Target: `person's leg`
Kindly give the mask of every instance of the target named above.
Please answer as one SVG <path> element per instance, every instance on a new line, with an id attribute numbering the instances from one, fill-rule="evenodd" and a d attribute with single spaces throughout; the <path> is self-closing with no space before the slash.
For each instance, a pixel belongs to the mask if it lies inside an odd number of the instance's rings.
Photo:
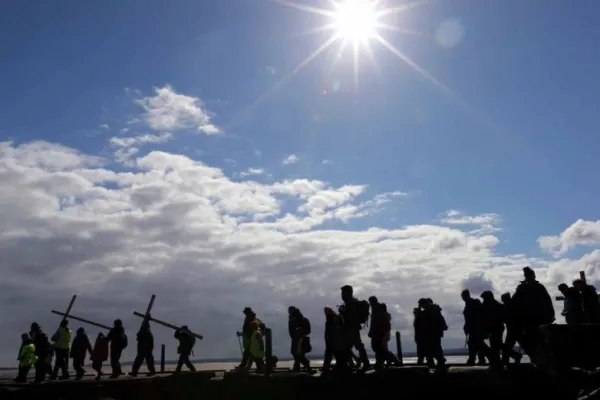
<path id="1" fill-rule="evenodd" d="M 134 360 L 130 374 L 130 375 L 135 376 L 136 376 L 145 358 L 145 354 L 142 352 L 138 351 Z"/>
<path id="2" fill-rule="evenodd" d="M 146 355 L 146 362 L 149 373 L 149 375 L 153 375 L 156 373 L 155 366 L 155 361 L 152 350 L 149 350 L 147 354 Z"/>

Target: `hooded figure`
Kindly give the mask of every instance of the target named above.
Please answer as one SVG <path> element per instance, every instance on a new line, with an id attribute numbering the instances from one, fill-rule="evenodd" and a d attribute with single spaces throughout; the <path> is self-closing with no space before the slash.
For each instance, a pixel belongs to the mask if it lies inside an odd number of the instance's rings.
<path id="1" fill-rule="evenodd" d="M 68 326 L 68 320 L 64 319 L 60 322 L 60 326 L 56 332 L 51 338 L 55 351 L 55 363 L 51 378 L 52 379 L 56 379 L 59 370 L 61 370 L 61 379 L 69 379 L 68 362 L 72 337 L 72 332 Z"/>
<path id="2" fill-rule="evenodd" d="M 19 360 L 18 369 L 18 375 L 15 379 L 15 382 L 19 382 L 23 383 L 27 381 L 27 376 L 32 366 L 34 366 L 37 360 L 37 357 L 35 353 L 35 346 L 28 333 L 23 333 L 21 336 L 22 342 L 19 353 L 18 362 Z"/>
<path id="3" fill-rule="evenodd" d="M 196 368 L 190 360 L 190 354 L 193 354 L 193 348 L 197 339 L 188 332 L 190 332 L 188 327 L 184 325 L 179 329 L 175 332 L 174 337 L 179 341 L 179 345 L 177 349 L 179 356 L 178 365 L 177 363 L 176 371 L 178 374 L 181 370 L 184 363 L 191 372 L 196 372 Z"/>
<path id="4" fill-rule="evenodd" d="M 304 366 L 308 372 L 312 371 L 310 366 L 310 362 L 305 355 L 312 350 L 310 340 L 311 327 L 310 322 L 301 312 L 298 308 L 291 306 L 288 310 L 288 330 L 291 341 L 291 353 L 294 359 L 293 371 L 300 371 L 300 365 Z"/>
<path id="5" fill-rule="evenodd" d="M 29 336 L 33 342 L 35 349 L 35 354 L 37 358 L 35 362 L 35 382 L 38 383 L 43 382 L 47 373 L 51 372 L 51 365 L 53 350 L 47 336 L 39 325 L 35 322 L 31 324 Z"/>
<path id="6" fill-rule="evenodd" d="M 242 338 L 243 348 L 243 353 L 241 363 L 235 368 L 242 369 L 251 368 L 251 359 L 249 350 L 250 343 L 250 339 L 253 333 L 253 331 L 250 326 L 254 321 L 258 321 L 259 325 L 259 329 L 264 330 L 264 325 L 257 317 L 255 312 L 250 307 L 246 307 L 242 310 L 245 317 L 243 323 L 241 332 L 237 332 L 237 336 Z"/>
<path id="7" fill-rule="evenodd" d="M 113 328 L 109 332 L 106 339 L 110 344 L 110 359 L 112 371 L 110 378 L 117 378 L 123 374 L 120 361 L 122 351 L 128 346 L 128 340 L 123 327 L 122 321 L 118 319 L 114 321 Z"/>
<path id="8" fill-rule="evenodd" d="M 155 375 L 155 362 L 153 354 L 154 346 L 154 340 L 149 321 L 144 320 L 137 334 L 137 352 L 130 375 L 136 377 L 143 361 L 145 361 L 149 372 L 147 376 L 151 376 Z"/>
<path id="9" fill-rule="evenodd" d="M 87 335 L 83 327 L 77 328 L 76 334 L 71 347 L 70 355 L 73 359 L 73 367 L 76 372 L 76 379 L 81 379 L 85 375 L 85 371 L 83 367 L 86 355 L 89 352 L 91 356 L 93 350 L 92 349 L 91 344 Z"/>
<path id="10" fill-rule="evenodd" d="M 100 380 L 102 375 L 102 365 L 104 361 L 108 360 L 109 351 L 109 347 L 107 337 L 103 333 L 99 333 L 96 339 L 93 350 L 91 356 L 92 363 L 92 367 L 97 373 L 96 380 Z"/>
<path id="11" fill-rule="evenodd" d="M 433 360 L 437 361 L 436 368 L 440 370 L 444 369 L 446 361 L 443 352 L 441 341 L 445 331 L 448 329 L 445 319 L 441 312 L 442 310 L 440 306 L 434 303 L 431 299 L 427 298 L 428 299 L 421 299 L 423 303 L 419 304 L 422 309 L 425 335 L 425 340 L 428 360 Z M 429 365 L 430 367 L 434 367 L 434 365 Z"/>
<path id="12" fill-rule="evenodd" d="M 494 297 L 493 293 L 490 291 L 485 291 L 480 295 L 483 301 L 482 308 L 484 335 L 489 338 L 489 343 L 490 343 L 488 355 L 490 363 L 490 366 L 498 367 L 500 364 L 500 352 L 503 346 L 503 338 L 505 319 L 504 307 Z"/>

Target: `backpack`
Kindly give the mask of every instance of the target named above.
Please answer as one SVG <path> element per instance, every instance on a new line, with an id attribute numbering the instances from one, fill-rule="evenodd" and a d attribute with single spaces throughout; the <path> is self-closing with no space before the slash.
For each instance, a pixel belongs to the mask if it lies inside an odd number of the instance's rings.
<path id="1" fill-rule="evenodd" d="M 120 348 L 125 349 L 128 345 L 128 338 L 126 334 L 124 333 L 123 332 L 122 339 L 122 347 Z"/>
<path id="2" fill-rule="evenodd" d="M 358 302 L 358 308 L 357 306 L 358 314 L 358 320 L 360 324 L 364 324 L 368 323 L 369 318 L 370 314 L 370 304 L 365 300 L 361 300 L 359 301 Z"/>

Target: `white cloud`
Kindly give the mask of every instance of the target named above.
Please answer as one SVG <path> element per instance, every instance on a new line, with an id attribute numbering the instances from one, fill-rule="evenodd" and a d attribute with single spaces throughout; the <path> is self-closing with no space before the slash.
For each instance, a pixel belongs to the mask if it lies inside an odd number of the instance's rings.
<path id="1" fill-rule="evenodd" d="M 596 221 L 587 221 L 579 219 L 557 236 L 542 236 L 538 238 L 538 243 L 541 249 L 551 254 L 555 257 L 562 255 L 570 249 L 577 246 L 591 246 L 600 244 L 600 220 Z"/>
<path id="2" fill-rule="evenodd" d="M 242 177 L 253 176 L 260 175 L 264 174 L 264 169 L 260 168 L 250 168 L 245 171 L 241 172 L 240 175 Z"/>
<path id="3" fill-rule="evenodd" d="M 330 165 L 334 163 L 330 160 L 326 159 L 322 161 L 322 164 L 325 165 Z"/>
<path id="4" fill-rule="evenodd" d="M 138 146 L 144 144 L 155 143 L 164 143 L 172 139 L 173 135 L 170 133 L 162 133 L 158 134 L 145 134 L 132 137 L 113 137 L 110 139 L 110 143 L 115 146 L 122 147 L 127 147 Z"/>
<path id="5" fill-rule="evenodd" d="M 4 184 L 0 196 L 0 270 L 4 273 L 0 285 L 0 330 L 15 333 L 0 343 L 0 364 L 11 365 L 21 330 L 35 320 L 51 333 L 59 321 L 49 310 L 64 307 L 72 292 L 80 295 L 73 312 L 106 323 L 121 317 L 132 336 L 140 323 L 131 313 L 131 308 L 142 312 L 151 293 L 158 295 L 153 315 L 178 325 L 186 323 L 206 336 L 196 347 L 197 357 L 237 356 L 235 332 L 241 322 L 241 309 L 251 305 L 274 330 L 275 353 L 284 357 L 289 351 L 286 321 L 286 307 L 294 303 L 312 320 L 315 354 L 322 351 L 323 305 L 339 303 L 339 288 L 346 283 L 354 285 L 361 299 L 376 293 L 392 309 L 394 329 L 402 329 L 405 338 L 412 338 L 411 311 L 418 297 L 431 297 L 442 305 L 451 328 L 445 338 L 446 346 L 463 346 L 460 290 L 466 285 L 475 292 L 489 284 L 498 293 L 515 288 L 524 265 L 536 266 L 540 280 L 553 284 L 573 277 L 579 269 L 585 269 L 590 280 L 600 279 L 600 249 L 577 260 L 561 260 L 551 263 L 521 254 L 500 255 L 495 249 L 499 240 L 493 235 L 461 230 L 462 224 L 439 225 L 425 224 L 385 229 L 371 225 L 367 230 L 339 224 L 366 217 L 394 201 L 410 201 L 403 192 L 380 193 L 366 199 L 366 185 L 354 184 L 334 186 L 319 180 L 300 179 L 279 181 L 268 184 L 249 180 L 231 181 L 221 170 L 185 156 L 158 151 L 131 157 L 131 172 L 110 170 L 104 160 L 54 143 L 36 142 L 18 145 L 0 142 L 0 179 Z M 154 326 L 156 343 L 167 343 L 167 357 L 173 357 L 176 346 L 169 330 Z M 129 346 L 124 357 L 131 358 L 136 346 Z M 409 339 L 405 339 L 404 348 L 415 349 Z M 451 213 L 447 218 L 462 218 L 461 213 Z"/>
<path id="6" fill-rule="evenodd" d="M 284 158 L 283 162 L 281 163 L 285 165 L 297 163 L 299 160 L 298 156 L 294 155 L 296 154 L 291 154 Z"/>
<path id="7" fill-rule="evenodd" d="M 480 227 L 472 232 L 474 233 L 487 234 L 501 230 L 496 226 L 501 223 L 501 218 L 498 214 L 488 213 L 474 216 L 466 215 L 457 210 L 449 210 L 444 213 L 441 223 L 443 224 L 461 226 L 478 226 Z"/>
<path id="8" fill-rule="evenodd" d="M 199 98 L 176 93 L 169 84 L 161 88 L 155 88 L 155 95 L 141 98 L 135 102 L 145 109 L 145 120 L 149 127 L 155 130 L 162 131 L 171 131 L 182 129 L 193 128 L 208 135 L 220 133 L 220 129 L 212 123 L 212 115 L 206 109 L 203 103 Z"/>

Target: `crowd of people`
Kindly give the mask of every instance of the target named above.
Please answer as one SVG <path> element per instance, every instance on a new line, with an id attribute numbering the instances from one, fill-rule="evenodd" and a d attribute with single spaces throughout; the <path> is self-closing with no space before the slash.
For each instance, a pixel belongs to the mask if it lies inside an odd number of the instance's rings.
<path id="1" fill-rule="evenodd" d="M 524 267 L 524 279 L 517 287 L 514 294 L 504 293 L 499 302 L 491 291 L 484 291 L 480 296 L 482 300 L 472 297 L 469 290 L 463 290 L 461 296 L 464 303 L 464 331 L 468 348 L 467 365 L 489 364 L 490 368 L 501 368 L 512 360 L 518 363 L 523 355 L 515 350 L 516 343 L 535 362 L 536 349 L 541 339 L 538 327 L 555 322 L 553 302 L 546 288 L 537 280 L 533 269 Z M 324 336 L 325 348 L 323 372 L 365 370 L 370 368 L 370 362 L 360 332 L 368 328 L 368 335 L 375 358 L 375 370 L 400 364 L 399 359 L 389 349 L 391 334 L 391 317 L 386 305 L 373 296 L 366 300 L 355 298 L 353 287 L 346 285 L 341 288 L 342 305 L 336 309 L 324 307 L 325 332 Z M 24 383 L 31 368 L 35 369 L 35 383 L 47 379 L 69 379 L 68 362 L 71 357 L 77 380 L 85 374 L 83 366 L 88 352 L 98 379 L 102 376 L 102 364 L 109 359 L 112 370 L 111 379 L 123 375 L 120 362 L 122 352 L 129 343 L 121 320 L 115 320 L 113 328 L 106 335 L 99 333 L 92 347 L 84 328 L 78 328 L 73 339 L 67 319 L 63 319 L 56 333 L 49 339 L 37 323 L 33 323 L 29 333 L 22 334 L 22 343 L 19 353 L 19 372 L 16 380 Z M 446 361 L 442 347 L 442 339 L 448 328 L 440 306 L 429 298 L 421 298 L 414 309 L 414 337 L 417 349 L 417 363 L 441 370 L 445 369 Z M 241 332 L 237 332 L 242 350 L 242 360 L 236 369 L 249 371 L 254 363 L 258 372 L 277 364 L 277 357 L 272 356 L 265 361 L 265 325 L 249 306 L 242 310 L 245 316 Z M 600 323 L 600 301 L 594 287 L 579 278 L 570 286 L 563 283 L 557 287 L 564 297 L 564 315 L 567 324 Z M 294 371 L 313 371 L 307 354 L 311 352 L 311 323 L 296 306 L 288 308 L 288 330 Z M 154 340 L 148 320 L 144 320 L 137 334 L 137 353 L 130 375 L 136 376 L 144 360 L 150 375 L 155 374 L 154 356 Z M 184 363 L 192 372 L 196 369 L 190 360 L 196 339 L 187 326 L 182 326 L 173 334 L 179 343 L 178 349 L 179 359 L 176 372 L 180 372 Z"/>

